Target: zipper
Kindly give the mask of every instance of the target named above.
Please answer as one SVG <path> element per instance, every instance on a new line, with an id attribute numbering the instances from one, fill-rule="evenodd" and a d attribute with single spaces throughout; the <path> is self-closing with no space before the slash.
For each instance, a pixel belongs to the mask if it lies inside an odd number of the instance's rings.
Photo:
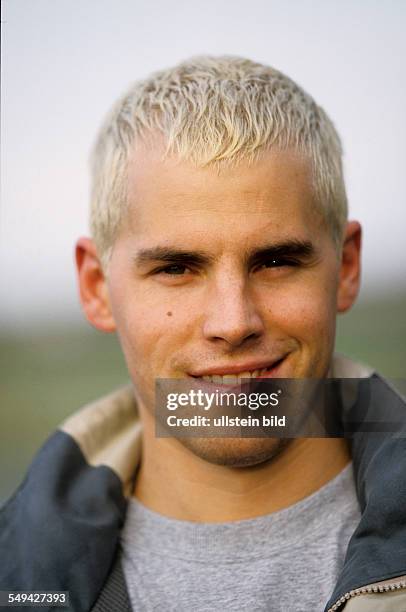
<path id="1" fill-rule="evenodd" d="M 337 610 L 350 599 L 356 596 L 364 594 L 379 593 L 398 590 L 402 589 L 406 589 L 406 576 L 400 576 L 397 582 L 382 581 L 374 583 L 358 588 L 352 590 L 346 593 L 336 601 L 336 603 L 328 609 L 328 612 L 334 612 Z"/>

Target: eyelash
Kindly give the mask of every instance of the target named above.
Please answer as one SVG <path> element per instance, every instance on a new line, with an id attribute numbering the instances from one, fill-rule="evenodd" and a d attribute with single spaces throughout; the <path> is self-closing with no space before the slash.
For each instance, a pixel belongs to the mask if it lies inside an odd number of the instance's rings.
<path id="1" fill-rule="evenodd" d="M 257 268 L 258 269 L 269 267 L 273 268 L 289 266 L 291 267 L 295 267 L 299 266 L 301 262 L 295 259 L 291 258 L 281 258 L 279 259 L 275 257 L 276 258 L 274 258 L 263 263 L 258 265 Z M 269 265 L 269 264 L 273 264 L 274 265 Z"/>
<path id="2" fill-rule="evenodd" d="M 273 268 L 289 266 L 292 267 L 296 267 L 300 265 L 299 261 L 294 259 L 282 258 L 281 259 L 273 258 L 273 259 L 259 265 L 254 269 L 259 270 L 265 268 Z M 182 276 L 186 270 L 192 271 L 193 269 L 185 264 L 178 264 L 175 263 L 159 268 L 154 271 L 154 274 L 164 273 L 170 276 Z M 171 270 L 175 269 L 183 269 L 183 272 L 176 272 L 171 275 Z"/>
<path id="3" fill-rule="evenodd" d="M 157 269 L 156 271 L 155 269 L 155 274 L 164 273 L 168 273 L 166 274 L 170 275 L 169 271 L 174 268 L 181 268 L 185 270 L 189 269 L 187 265 L 185 264 L 175 264 L 175 263 Z M 174 276 L 180 276 L 183 274 L 179 274 L 175 273 L 176 274 L 171 274 Z"/>

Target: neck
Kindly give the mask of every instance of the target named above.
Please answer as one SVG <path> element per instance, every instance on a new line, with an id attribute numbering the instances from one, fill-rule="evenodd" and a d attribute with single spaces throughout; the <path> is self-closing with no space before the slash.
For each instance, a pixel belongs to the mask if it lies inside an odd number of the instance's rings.
<path id="1" fill-rule="evenodd" d="M 144 422 L 143 452 L 134 494 L 143 504 L 158 513 L 175 519 L 202 522 L 227 522 L 256 517 L 277 511 L 292 505 L 316 491 L 339 473 L 351 461 L 348 446 L 344 439 L 328 438 L 306 438 L 292 440 L 275 458 L 252 467 L 231 467 L 212 464 L 195 455 L 178 441 L 172 438 L 155 438 L 152 425 Z"/>

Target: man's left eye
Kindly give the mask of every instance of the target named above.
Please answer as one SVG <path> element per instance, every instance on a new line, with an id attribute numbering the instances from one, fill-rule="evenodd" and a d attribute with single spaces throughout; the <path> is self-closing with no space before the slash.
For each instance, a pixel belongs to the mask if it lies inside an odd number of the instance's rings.
<path id="1" fill-rule="evenodd" d="M 262 263 L 259 267 L 260 269 L 263 268 L 273 268 L 287 266 L 293 266 L 298 265 L 298 262 L 294 260 L 290 260 L 281 258 L 272 258 Z"/>
<path id="2" fill-rule="evenodd" d="M 188 269 L 186 265 L 178 264 L 173 264 L 168 266 L 167 266 L 158 270 L 158 272 L 162 272 L 169 275 L 180 275 L 185 274 Z"/>

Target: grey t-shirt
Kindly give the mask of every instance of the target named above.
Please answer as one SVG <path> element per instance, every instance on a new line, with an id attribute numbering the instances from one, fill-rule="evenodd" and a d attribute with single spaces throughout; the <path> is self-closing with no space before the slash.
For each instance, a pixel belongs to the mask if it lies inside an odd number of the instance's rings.
<path id="1" fill-rule="evenodd" d="M 283 510 L 257 518 L 226 523 L 200 523 L 170 519 L 148 509 L 135 499 L 130 500 L 125 526 L 122 532 L 123 568 L 133 610 L 137 612 L 254 612 L 258 611 L 287 612 L 322 611 L 330 597 L 343 563 L 348 542 L 360 518 L 351 463 L 341 473 L 312 495 Z"/>

